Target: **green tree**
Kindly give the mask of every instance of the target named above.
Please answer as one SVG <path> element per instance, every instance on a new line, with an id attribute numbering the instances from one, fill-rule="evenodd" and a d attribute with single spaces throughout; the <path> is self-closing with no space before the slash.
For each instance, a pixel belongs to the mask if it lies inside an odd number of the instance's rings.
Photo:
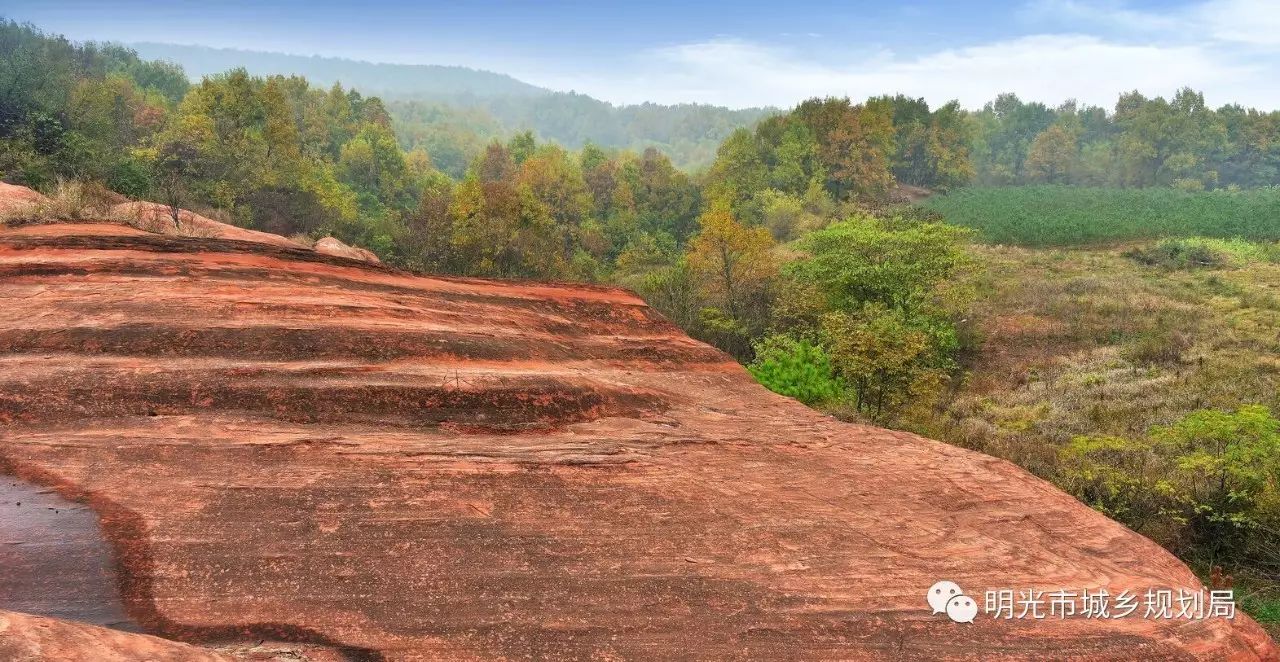
<path id="1" fill-rule="evenodd" d="M 801 333 L 816 336 L 830 356 L 835 374 L 853 390 L 855 411 L 876 421 L 897 416 L 907 404 L 935 395 L 946 377 L 957 369 L 955 357 L 961 346 L 956 322 L 971 301 L 971 292 L 961 284 L 972 263 L 964 245 L 969 233 L 951 226 L 894 219 L 853 218 L 807 235 L 797 245 L 807 256 L 786 265 L 784 282 L 789 302 L 778 310 L 777 319 L 790 321 Z"/>
<path id="2" fill-rule="evenodd" d="M 821 329 L 835 374 L 853 389 L 855 410 L 875 422 L 894 417 L 914 401 L 935 396 L 952 366 L 948 350 L 955 350 L 944 340 L 953 340 L 952 332 L 944 322 L 907 315 L 903 310 L 889 308 L 879 303 L 869 303 L 855 313 L 833 312 L 823 316 Z"/>
<path id="3" fill-rule="evenodd" d="M 1055 124 L 1037 136 L 1030 147 L 1025 163 L 1027 179 L 1032 182 L 1058 184 L 1067 182 L 1078 170 L 1079 154 L 1076 137 L 1067 129 L 1060 125 Z"/>
<path id="4" fill-rule="evenodd" d="M 705 189 L 709 202 L 727 204 L 732 214 L 749 222 L 758 215 L 748 206 L 755 192 L 767 187 L 768 175 L 763 148 L 749 129 L 739 129 L 731 134 L 721 145 L 717 153 L 717 157 L 708 174 Z"/>
<path id="5" fill-rule="evenodd" d="M 691 269 L 704 288 L 706 300 L 716 302 L 734 318 L 741 320 L 752 310 L 758 310 L 771 281 L 777 273 L 777 266 L 770 252 L 774 243 L 768 231 L 762 228 L 749 228 L 737 222 L 726 204 L 717 204 L 700 218 L 701 230 L 690 243 L 687 257 Z"/>
<path id="6" fill-rule="evenodd" d="M 901 309 L 910 313 L 959 310 L 967 305 L 969 293 L 956 285 L 972 263 L 964 245 L 972 234 L 964 229 L 937 223 L 901 223 L 902 227 L 873 218 L 863 217 L 851 219 L 812 233 L 800 241 L 799 246 L 809 256 L 788 265 L 788 273 L 813 284 L 823 293 L 830 309 L 851 312 L 859 310 L 865 303 L 877 303 L 892 309 Z"/>

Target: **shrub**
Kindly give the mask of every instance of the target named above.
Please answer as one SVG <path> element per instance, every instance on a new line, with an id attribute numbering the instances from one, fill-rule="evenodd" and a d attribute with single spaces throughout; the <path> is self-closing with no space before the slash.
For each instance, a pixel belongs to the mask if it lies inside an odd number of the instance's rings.
<path id="1" fill-rule="evenodd" d="M 1204 237 L 1190 237 L 1162 240 L 1153 246 L 1135 248 L 1125 252 L 1125 256 L 1146 265 L 1174 269 L 1240 267 L 1259 262 L 1280 262 L 1280 244 L 1265 242 L 1254 242 L 1241 239 L 1224 239 Z"/>
<path id="2" fill-rule="evenodd" d="M 1171 269 L 1216 268 L 1227 265 L 1231 259 L 1229 255 L 1203 243 L 1184 239 L 1165 239 L 1150 247 L 1133 248 L 1125 252 L 1125 256 L 1147 266 L 1155 266 Z"/>
<path id="3" fill-rule="evenodd" d="M 1144 530 L 1151 521 L 1167 511 L 1171 489 L 1169 484 L 1153 473 L 1152 468 L 1158 460 L 1152 445 L 1147 439 L 1132 440 L 1113 436 L 1090 437 L 1082 436 L 1075 438 L 1059 451 L 1061 466 L 1058 484 L 1088 505 L 1137 530 Z"/>
<path id="4" fill-rule="evenodd" d="M 1062 466 L 1057 482 L 1082 500 L 1138 530 L 1208 565 L 1253 562 L 1274 563 L 1266 557 L 1280 542 L 1280 532 L 1270 526 L 1280 515 L 1280 423 L 1265 406 L 1248 405 L 1231 412 L 1207 409 L 1191 412 L 1171 425 L 1153 427 L 1144 438 L 1078 437 L 1060 451 Z"/>
<path id="5" fill-rule="evenodd" d="M 1173 478 L 1195 543 L 1207 549 L 1213 559 L 1223 552 L 1239 552 L 1247 538 L 1246 533 L 1270 515 L 1258 507 L 1280 488 L 1280 424 L 1265 406 L 1242 406 L 1234 412 L 1203 410 L 1189 414 L 1172 425 L 1153 429 L 1151 437 L 1171 461 Z"/>
<path id="6" fill-rule="evenodd" d="M 704 307 L 699 310 L 696 326 L 692 330 L 692 334 L 697 338 L 727 352 L 739 361 L 748 361 L 752 354 L 751 335 L 748 328 L 737 318 L 725 310 L 715 307 Z"/>
<path id="7" fill-rule="evenodd" d="M 1192 341 L 1189 335 L 1177 329 L 1158 328 L 1154 330 L 1140 333 L 1121 349 L 1121 355 L 1130 362 L 1139 365 L 1175 364 L 1180 363 L 1185 352 L 1191 348 Z"/>
<path id="8" fill-rule="evenodd" d="M 780 306 L 777 320 L 795 323 L 801 333 L 812 333 L 829 353 L 833 373 L 848 385 L 856 413 L 872 420 L 891 420 L 908 405 L 934 393 L 954 368 L 959 345 L 956 321 L 968 307 L 972 294 L 963 279 L 973 262 L 965 244 L 970 233 L 962 229 L 900 217 L 885 220 L 868 217 L 855 217 L 808 235 L 797 244 L 809 255 L 785 267 L 784 292 L 799 299 L 794 305 Z"/>
<path id="9" fill-rule="evenodd" d="M 857 315 L 839 312 L 829 314 L 823 318 L 822 332 L 829 350 L 834 371 L 853 390 L 855 410 L 875 422 L 892 418 L 915 399 L 925 398 L 935 393 L 944 381 L 952 362 L 955 345 L 954 327 L 948 323 L 926 318 L 912 318 L 899 309 L 892 309 L 876 303 L 865 306 Z"/>
<path id="10" fill-rule="evenodd" d="M 153 189 L 152 175 L 149 166 L 139 159 L 130 157 L 122 160 L 113 166 L 108 176 L 107 186 L 112 190 L 134 199 L 143 198 Z"/>
<path id="11" fill-rule="evenodd" d="M 99 186 L 95 187 L 76 180 L 58 179 L 51 192 L 41 201 L 14 209 L 6 214 L 5 221 L 33 223 L 83 220 L 99 213 L 100 193 L 103 189 Z"/>
<path id="12" fill-rule="evenodd" d="M 833 399 L 838 396 L 842 389 L 841 383 L 833 374 L 830 359 L 822 347 L 786 335 L 774 334 L 765 337 L 755 345 L 755 359 L 747 368 L 762 385 L 774 392 L 794 398 L 808 405 L 813 405 Z"/>

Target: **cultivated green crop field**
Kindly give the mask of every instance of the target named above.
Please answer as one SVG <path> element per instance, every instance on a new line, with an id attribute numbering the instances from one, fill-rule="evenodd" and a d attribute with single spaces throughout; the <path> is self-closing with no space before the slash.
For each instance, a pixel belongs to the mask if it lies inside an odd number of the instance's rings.
<path id="1" fill-rule="evenodd" d="M 1224 190 L 1192 193 L 1167 188 L 1115 189 L 1064 186 L 1027 186 L 959 189 L 948 194 L 932 196 L 921 204 L 943 216 L 948 222 L 977 229 L 982 239 L 991 243 L 1036 246 L 1064 246 L 1150 238 L 1198 236 L 1247 239 L 1261 241 L 1280 240 L 1280 188 L 1239 191 Z"/>

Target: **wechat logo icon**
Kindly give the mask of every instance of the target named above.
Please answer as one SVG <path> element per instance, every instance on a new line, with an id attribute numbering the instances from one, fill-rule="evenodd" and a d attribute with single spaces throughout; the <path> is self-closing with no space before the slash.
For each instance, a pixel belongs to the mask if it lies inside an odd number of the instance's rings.
<path id="1" fill-rule="evenodd" d="M 965 595 L 963 589 L 955 582 L 943 580 L 936 583 L 929 588 L 926 598 L 934 614 L 945 613 L 955 623 L 972 623 L 976 616 L 978 611 L 977 603 L 971 596 Z"/>

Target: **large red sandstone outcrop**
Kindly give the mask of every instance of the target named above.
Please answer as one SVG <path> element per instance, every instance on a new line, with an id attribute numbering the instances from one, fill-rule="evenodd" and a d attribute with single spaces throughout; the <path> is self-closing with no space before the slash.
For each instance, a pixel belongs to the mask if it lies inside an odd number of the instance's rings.
<path id="1" fill-rule="evenodd" d="M 923 594 L 936 580 L 951 579 L 980 599 L 988 588 L 1145 590 L 1150 587 L 1200 588 L 1197 578 L 1169 553 L 1007 462 L 899 432 L 838 422 L 763 389 L 725 355 L 690 339 L 627 291 L 600 287 L 421 277 L 295 248 L 229 240 L 153 235 L 115 226 L 52 225 L 0 231 L 0 470 L 94 509 L 113 551 L 123 607 L 135 624 L 152 634 L 194 642 L 305 640 L 358 658 L 413 659 L 1277 659 L 1276 647 L 1249 618 L 1193 620 L 1089 619 L 1001 620 L 984 614 L 965 625 L 931 613 Z"/>

